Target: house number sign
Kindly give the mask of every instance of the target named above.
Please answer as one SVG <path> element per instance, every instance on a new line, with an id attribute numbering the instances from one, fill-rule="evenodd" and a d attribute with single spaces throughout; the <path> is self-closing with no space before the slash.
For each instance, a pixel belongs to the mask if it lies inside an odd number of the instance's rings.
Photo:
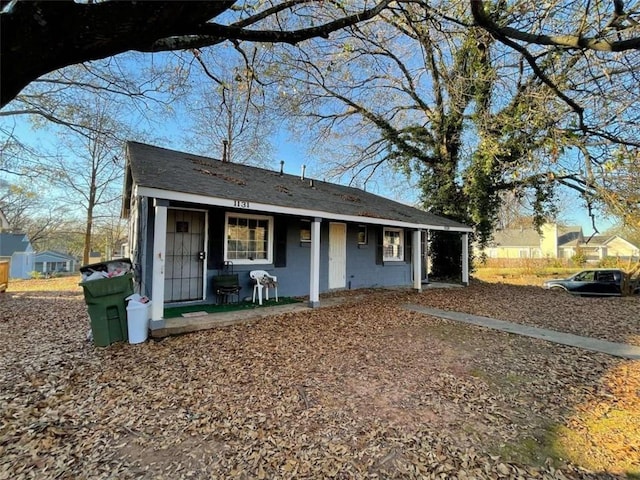
<path id="1" fill-rule="evenodd" d="M 244 208 L 248 208 L 250 207 L 250 203 L 248 201 L 234 200 L 234 207 Z"/>

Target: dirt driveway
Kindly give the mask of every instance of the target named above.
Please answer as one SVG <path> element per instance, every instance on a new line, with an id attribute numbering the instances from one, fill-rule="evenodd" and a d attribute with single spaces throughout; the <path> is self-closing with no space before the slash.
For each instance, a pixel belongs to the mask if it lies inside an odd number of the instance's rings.
<path id="1" fill-rule="evenodd" d="M 339 306 L 268 318 L 255 323 L 134 345 L 120 344 L 98 349 L 85 340 L 88 326 L 86 309 L 80 291 L 25 291 L 14 285 L 0 299 L 0 479 L 41 478 L 453 478 L 622 478 L 640 475 L 640 363 L 424 316 L 400 308 L 403 303 L 417 303 L 640 345 L 640 298 L 582 299 L 558 295 L 535 288 L 476 283 L 467 289 L 431 290 L 418 294 L 407 291 L 363 291 L 343 293 L 346 301 Z M 62 288 L 44 281 L 42 289 Z"/>

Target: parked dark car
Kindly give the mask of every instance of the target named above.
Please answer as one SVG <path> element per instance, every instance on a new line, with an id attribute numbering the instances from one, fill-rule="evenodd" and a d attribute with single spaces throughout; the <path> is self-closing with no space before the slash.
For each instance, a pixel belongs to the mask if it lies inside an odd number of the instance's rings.
<path id="1" fill-rule="evenodd" d="M 591 269 L 579 272 L 566 279 L 560 279 L 548 280 L 544 282 L 543 288 L 554 290 L 564 290 L 572 294 L 578 295 L 609 296 L 620 296 L 629 290 L 629 280 L 628 276 L 624 271 L 617 269 Z"/>

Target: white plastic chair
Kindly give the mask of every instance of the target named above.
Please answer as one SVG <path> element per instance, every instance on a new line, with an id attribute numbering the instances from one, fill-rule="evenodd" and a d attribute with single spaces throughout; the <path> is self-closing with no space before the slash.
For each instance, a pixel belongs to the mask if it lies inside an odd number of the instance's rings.
<path id="1" fill-rule="evenodd" d="M 278 303 L 277 277 L 270 274 L 263 270 L 254 270 L 250 272 L 250 278 L 255 281 L 252 300 L 255 304 L 256 294 L 257 293 L 259 301 L 259 305 L 262 305 L 262 300 L 263 296 L 262 293 L 263 287 L 265 290 L 265 299 L 269 301 L 269 288 L 275 288 L 275 299 Z"/>

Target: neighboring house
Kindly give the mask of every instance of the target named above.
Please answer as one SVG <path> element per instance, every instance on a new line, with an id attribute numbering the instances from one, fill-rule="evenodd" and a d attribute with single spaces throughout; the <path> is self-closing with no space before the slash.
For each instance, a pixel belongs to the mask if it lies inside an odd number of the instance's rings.
<path id="1" fill-rule="evenodd" d="M 77 270 L 76 266 L 77 260 L 73 257 L 60 252 L 50 251 L 43 252 L 40 252 L 35 255 L 35 266 L 34 270 L 41 273 L 66 272 L 73 272 Z"/>
<path id="2" fill-rule="evenodd" d="M 308 296 L 310 306 L 318 306 L 320 293 L 336 289 L 388 286 L 411 286 L 421 290 L 423 274 L 423 240 L 429 230 L 457 232 L 463 237 L 463 282 L 468 283 L 468 234 L 473 229 L 462 224 L 358 189 L 244 165 L 236 164 L 128 141 L 122 215 L 130 219 L 130 252 L 141 293 L 152 298 L 152 320 L 162 319 L 164 304 L 189 301 L 215 302 L 211 279 L 221 272 L 225 262 L 232 262 L 234 273 L 238 273 L 242 288 L 241 297 L 251 296 L 252 288 L 249 271 L 256 269 L 267 270 L 277 278 L 280 296 Z"/>
<path id="3" fill-rule="evenodd" d="M 35 252 L 25 233 L 14 233 L 0 232 L 0 260 L 9 260 L 10 264 L 9 271 L 9 278 L 24 279 L 30 278 L 30 274 L 34 269 Z"/>
<path id="4" fill-rule="evenodd" d="M 629 241 L 617 235 L 596 235 L 586 238 L 579 245 L 579 249 L 586 257 L 588 262 L 596 262 L 607 257 L 614 257 L 623 261 L 631 261 L 640 259 L 640 248 Z"/>
<path id="5" fill-rule="evenodd" d="M 114 251 L 113 252 L 110 257 L 112 259 L 116 259 L 127 258 L 129 257 L 128 248 L 128 244 L 129 243 L 125 242 L 121 244 L 120 244 L 118 249 Z"/>
<path id="6" fill-rule="evenodd" d="M 562 258 L 569 259 L 578 253 L 584 254 L 589 262 L 597 262 L 607 257 L 616 257 L 622 260 L 637 259 L 640 255 L 640 249 L 628 241 L 616 235 L 610 236 L 600 236 L 584 237 L 581 226 L 559 226 L 554 223 L 546 223 L 541 228 L 541 234 L 532 228 L 507 229 L 496 231 L 489 245 L 483 252 L 488 258 L 512 259 L 523 258 Z"/>
<path id="7" fill-rule="evenodd" d="M 88 264 L 92 264 L 99 263 L 103 261 L 102 255 L 100 252 L 94 251 L 90 251 L 89 253 Z"/>

